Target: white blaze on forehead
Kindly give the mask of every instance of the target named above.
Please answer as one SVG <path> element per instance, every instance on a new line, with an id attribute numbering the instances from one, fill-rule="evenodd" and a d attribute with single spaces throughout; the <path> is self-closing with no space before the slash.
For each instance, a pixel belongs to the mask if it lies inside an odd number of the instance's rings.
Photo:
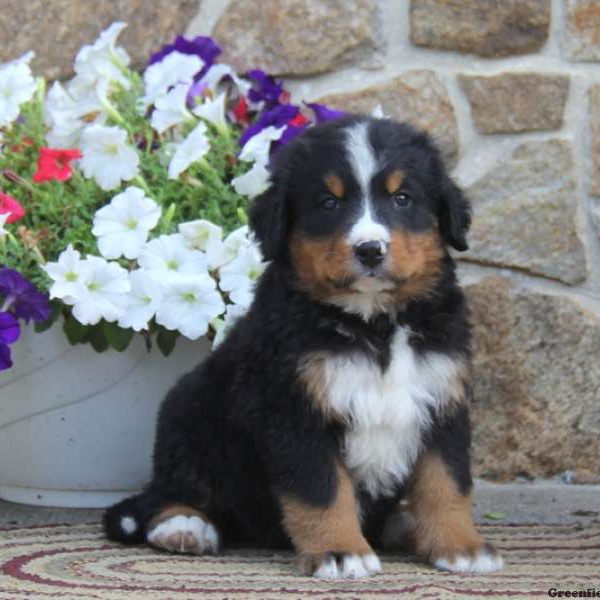
<path id="1" fill-rule="evenodd" d="M 389 242 L 390 238 L 389 230 L 380 223 L 375 222 L 373 215 L 371 195 L 370 191 L 372 178 L 377 173 L 377 161 L 368 134 L 368 122 L 359 122 L 346 130 L 346 150 L 353 172 L 362 192 L 363 212 L 358 220 L 353 226 L 348 237 L 348 242 L 352 245 L 356 245 L 362 242 L 373 241 Z"/>
<path id="2" fill-rule="evenodd" d="M 369 197 L 371 180 L 377 169 L 376 159 L 368 135 L 368 122 L 359 122 L 346 130 L 347 137 L 346 142 L 346 150 L 355 176 L 365 197 Z"/>

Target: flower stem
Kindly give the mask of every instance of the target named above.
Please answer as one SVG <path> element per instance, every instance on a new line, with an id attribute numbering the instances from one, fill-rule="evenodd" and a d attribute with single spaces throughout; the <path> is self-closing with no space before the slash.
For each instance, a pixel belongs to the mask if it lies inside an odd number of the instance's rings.
<path id="1" fill-rule="evenodd" d="M 44 101 L 46 93 L 46 80 L 42 77 L 38 77 L 37 79 L 36 102 L 40 105 L 38 106 L 43 106 Z"/>
<path id="2" fill-rule="evenodd" d="M 12 182 L 25 188 L 33 194 L 37 195 L 40 190 L 35 188 L 30 182 L 23 178 L 11 169 L 5 169 L 2 174 L 8 180 Z"/>
<path id="3" fill-rule="evenodd" d="M 231 132 L 228 126 L 226 125 L 221 125 L 216 127 L 218 132 L 222 135 L 228 146 L 231 145 Z"/>
<path id="4" fill-rule="evenodd" d="M 120 125 L 123 125 L 129 132 L 129 125 L 112 103 L 108 99 L 104 100 L 104 98 L 101 102 L 103 108 L 108 115 L 114 121 Z"/>
<path id="5" fill-rule="evenodd" d="M 40 264 L 43 265 L 46 263 L 46 260 L 42 253 L 37 245 L 35 245 L 31 248 L 37 259 Z"/>
<path id="6" fill-rule="evenodd" d="M 137 174 L 131 181 L 136 184 L 141 188 L 143 189 L 146 194 L 150 194 L 150 189 L 148 185 L 141 175 Z"/>

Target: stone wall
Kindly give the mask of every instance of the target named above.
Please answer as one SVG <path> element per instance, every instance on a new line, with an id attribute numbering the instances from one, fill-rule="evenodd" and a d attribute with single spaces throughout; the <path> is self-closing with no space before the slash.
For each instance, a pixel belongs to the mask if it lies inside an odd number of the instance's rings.
<path id="1" fill-rule="evenodd" d="M 94 21 L 76 0 L 56 0 L 50 37 L 40 35 L 41 0 L 33 0 L 18 7 L 18 19 L 26 30 L 22 36 L 12 32 L 17 15 L 0 14 L 0 39 L 11 40 L 0 52 L 6 58 L 33 45 L 40 53 L 39 66 L 62 65 L 47 72 L 52 76 L 68 74 L 70 55 L 57 49 L 57 44 L 87 42 L 97 30 L 117 17 L 132 23 L 126 45 L 138 59 L 180 30 L 190 34 L 214 35 L 225 49 L 225 59 L 241 69 L 258 66 L 285 78 L 296 100 L 322 100 L 342 109 L 371 112 L 379 103 L 386 114 L 427 129 L 438 142 L 459 183 L 466 189 L 475 207 L 470 251 L 461 256 L 460 275 L 470 293 L 475 328 L 475 466 L 478 474 L 501 480 L 523 476 L 549 477 L 572 470 L 576 481 L 600 481 L 600 80 L 600 0 L 278 0 L 179 0 L 175 1 L 107 0 L 95 2 Z"/>

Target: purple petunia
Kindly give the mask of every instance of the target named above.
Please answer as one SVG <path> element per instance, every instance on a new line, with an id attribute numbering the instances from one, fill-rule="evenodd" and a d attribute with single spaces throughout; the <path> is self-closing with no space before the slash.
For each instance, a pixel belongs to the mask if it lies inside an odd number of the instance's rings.
<path id="1" fill-rule="evenodd" d="M 207 88 L 208 88 L 208 84 L 205 82 L 200 80 L 196 80 L 190 87 L 187 93 L 186 100 L 187 106 L 191 108 L 196 106 L 196 98 L 202 96 Z"/>
<path id="2" fill-rule="evenodd" d="M 4 370 L 9 368 L 13 365 L 9 345 L 17 341 L 20 335 L 20 326 L 16 318 L 11 314 L 7 312 L 0 312 L 0 370 Z"/>
<path id="3" fill-rule="evenodd" d="M 247 77 L 252 80 L 253 86 L 248 93 L 248 97 L 252 103 L 264 102 L 267 110 L 273 108 L 278 105 L 284 92 L 283 83 L 276 81 L 273 77 L 258 69 L 248 71 Z"/>
<path id="4" fill-rule="evenodd" d="M 3 296 L 3 311 L 10 309 L 13 315 L 17 318 L 23 319 L 27 322 L 31 319 L 37 322 L 42 322 L 48 319 L 51 314 L 51 309 L 47 295 L 38 291 L 33 284 L 16 271 L 7 267 L 0 269 L 0 295 Z"/>
<path id="5" fill-rule="evenodd" d="M 344 111 L 333 109 L 323 104 L 315 103 L 307 103 L 303 103 L 312 110 L 315 116 L 316 123 L 322 123 L 340 118 L 346 115 Z"/>
<path id="6" fill-rule="evenodd" d="M 274 150 L 290 142 L 301 133 L 310 125 L 304 124 L 299 126 L 293 125 L 288 125 L 284 131 L 279 139 L 273 142 Z"/>
<path id="7" fill-rule="evenodd" d="M 175 39 L 174 43 L 165 45 L 157 52 L 150 57 L 148 64 L 149 65 L 162 61 L 167 55 L 175 51 L 189 55 L 194 55 L 200 57 L 204 64 L 201 70 L 195 75 L 193 84 L 191 85 L 187 95 L 186 102 L 189 107 L 194 107 L 196 104 L 196 98 L 202 95 L 207 88 L 207 84 L 201 81 L 214 64 L 216 59 L 221 52 L 220 48 L 212 38 L 204 36 L 198 36 L 190 40 L 187 39 L 183 36 L 179 35 Z"/>
<path id="8" fill-rule="evenodd" d="M 286 125 L 296 117 L 299 112 L 299 108 L 294 105 L 281 105 L 261 113 L 257 121 L 248 127 L 243 133 L 240 138 L 240 145 L 243 146 L 250 138 L 259 133 L 264 129 L 270 126 L 281 127 Z"/>
<path id="9" fill-rule="evenodd" d="M 201 58 L 204 63 L 204 72 L 214 63 L 217 57 L 221 52 L 220 48 L 211 37 L 198 36 L 190 40 L 186 39 L 184 36 L 178 35 L 173 43 L 164 46 L 150 57 L 148 64 L 149 65 L 162 61 L 167 55 L 175 51 L 185 54 L 191 55 L 195 55 Z"/>

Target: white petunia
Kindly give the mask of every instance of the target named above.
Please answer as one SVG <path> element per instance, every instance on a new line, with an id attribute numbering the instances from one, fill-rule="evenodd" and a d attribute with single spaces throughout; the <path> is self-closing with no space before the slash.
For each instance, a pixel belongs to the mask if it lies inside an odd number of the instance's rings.
<path id="1" fill-rule="evenodd" d="M 206 258 L 202 252 L 188 248 L 184 238 L 181 234 L 172 234 L 170 235 L 163 235 L 146 243 L 138 256 L 138 264 L 158 278 L 167 279 L 177 274 L 198 274 L 206 271 Z"/>
<path id="2" fill-rule="evenodd" d="M 204 63 L 197 55 L 188 55 L 175 51 L 170 53 L 161 61 L 153 64 L 148 67 L 144 73 L 145 95 L 141 100 L 141 108 L 143 112 L 161 96 L 165 94 L 171 87 L 179 83 L 191 85 L 195 75 L 204 67 Z"/>
<path id="3" fill-rule="evenodd" d="M 269 161 L 269 153 L 272 142 L 280 139 L 286 127 L 281 127 L 269 126 L 250 138 L 243 147 L 239 155 L 240 160 L 245 161 L 254 161 L 263 165 L 267 165 Z"/>
<path id="4" fill-rule="evenodd" d="M 188 110 L 186 106 L 187 95 L 189 88 L 189 84 L 178 84 L 164 95 L 157 98 L 151 118 L 151 125 L 158 133 L 162 133 L 171 127 L 193 118 L 192 114 Z"/>
<path id="5" fill-rule="evenodd" d="M 93 85 L 88 81 L 81 81 L 77 76 L 64 86 L 57 81 L 52 85 L 44 101 L 43 109 L 45 122 L 49 129 L 47 139 L 50 146 L 58 148 L 71 148 L 79 146 L 82 130 L 91 124 L 102 124 L 106 121 L 107 115 L 104 111 L 103 102 L 107 102 L 108 82 L 102 80 Z"/>
<path id="6" fill-rule="evenodd" d="M 227 128 L 227 124 L 225 114 L 225 108 L 226 94 L 224 91 L 214 99 L 205 98 L 204 102 L 192 110 L 195 115 L 216 126 L 217 128 L 222 130 Z"/>
<path id="7" fill-rule="evenodd" d="M 214 279 L 207 274 L 181 276 L 173 279 L 167 284 L 164 298 L 156 313 L 156 322 L 170 330 L 177 330 L 186 337 L 193 340 L 197 339 L 207 332 L 210 321 L 223 313 L 225 306 L 222 298 L 216 287 Z"/>
<path id="8" fill-rule="evenodd" d="M 249 247 L 253 244 L 249 238 L 249 227 L 244 225 L 230 233 L 224 240 L 217 252 L 213 252 L 210 256 L 207 255 L 210 269 L 218 268 L 230 262 L 244 249 Z"/>
<path id="9" fill-rule="evenodd" d="M 142 247 L 145 243 L 149 233 L 157 224 L 161 215 L 161 209 L 153 200 L 145 196 L 143 190 L 134 186 L 130 186 L 123 192 L 114 196 L 110 203 L 96 211 L 94 216 L 92 233 L 98 238 L 98 247 L 102 256 L 108 259 L 115 259 L 122 256 L 131 260 L 137 258 Z"/>
<path id="10" fill-rule="evenodd" d="M 37 85 L 30 68 L 29 63 L 34 56 L 34 52 L 29 52 L 18 59 L 0 66 L 0 128 L 9 125 L 19 116 L 21 105 L 26 102 L 32 99 L 37 89 Z"/>
<path id="11" fill-rule="evenodd" d="M 239 77 L 230 65 L 222 63 L 218 63 L 212 65 L 204 75 L 200 81 L 200 83 L 205 84 L 209 90 L 215 93 L 218 91 L 220 83 L 225 77 L 229 77 L 237 87 L 241 96 L 245 96 L 251 87 L 250 82 Z"/>
<path id="12" fill-rule="evenodd" d="M 231 183 L 237 193 L 252 198 L 256 197 L 268 188 L 270 173 L 266 167 L 269 161 L 270 150 L 272 142 L 281 138 L 285 127 L 281 127 L 269 126 L 248 140 L 242 149 L 239 156 L 240 160 L 245 161 L 254 161 L 254 165 L 249 171 L 244 174 L 234 178 Z"/>
<path id="13" fill-rule="evenodd" d="M 254 287 L 257 280 L 265 269 L 266 264 L 262 260 L 262 256 L 256 247 L 251 246 L 242 249 L 232 261 L 220 269 L 220 274 L 219 285 L 220 289 L 228 293 L 233 303 L 248 307 L 252 301 L 254 294 Z"/>
<path id="14" fill-rule="evenodd" d="M 100 34 L 97 40 L 91 45 L 85 45 L 77 53 L 74 64 L 74 70 L 79 77 L 95 83 L 101 78 L 111 82 L 116 82 L 126 88 L 130 88 L 130 82 L 122 72 L 122 68 L 130 63 L 130 58 L 124 49 L 116 46 L 116 40 L 127 24 L 120 22 L 115 22 Z"/>
<path id="15" fill-rule="evenodd" d="M 128 181 L 137 175 L 140 160 L 136 151 L 127 144 L 127 135 L 126 131 L 116 126 L 91 125 L 85 128 L 81 137 L 81 149 L 83 156 L 80 163 L 81 169 L 86 177 L 95 179 L 100 188 L 106 191 L 119 186 L 122 181 Z"/>
<path id="16" fill-rule="evenodd" d="M 89 256 L 84 262 L 83 282 L 85 287 L 85 292 L 77 298 L 73 308 L 73 316 L 81 323 L 85 325 L 95 325 L 102 319 L 111 322 L 118 320 L 125 312 L 131 287 L 127 271 L 115 262 L 108 262 L 103 258 L 95 256 Z"/>
<path id="17" fill-rule="evenodd" d="M 2 239 L 8 235 L 8 231 L 5 229 L 5 225 L 7 220 L 11 213 L 7 211 L 7 213 L 0 214 L 0 239 Z"/>
<path id="18" fill-rule="evenodd" d="M 375 118 L 385 118 L 386 116 L 383 111 L 382 104 L 378 103 L 371 113 L 371 116 Z"/>
<path id="19" fill-rule="evenodd" d="M 68 91 L 75 102 L 75 111 L 78 116 L 88 119 L 96 113 L 104 111 L 109 103 L 109 95 L 111 91 L 111 84 L 109 80 L 102 78 L 94 80 L 83 78 L 76 76 L 67 84 Z"/>
<path id="20" fill-rule="evenodd" d="M 51 298 L 58 298 L 69 304 L 73 304 L 85 294 L 84 280 L 87 272 L 86 261 L 82 260 L 79 252 L 74 249 L 70 243 L 67 248 L 59 256 L 57 262 L 48 262 L 42 267 L 52 280 L 52 284 L 49 291 Z"/>
<path id="21" fill-rule="evenodd" d="M 168 176 L 171 179 L 177 179 L 181 173 L 185 171 L 192 163 L 197 161 L 204 157 L 208 152 L 210 148 L 209 140 L 206 134 L 207 128 L 206 123 L 200 122 L 192 131 L 177 147 L 169 165 Z"/>
<path id="22" fill-rule="evenodd" d="M 220 345 L 227 336 L 237 321 L 247 313 L 247 307 L 235 304 L 228 304 L 226 310 L 224 317 L 213 320 L 211 324 L 216 333 L 213 341 L 213 349 Z"/>
<path id="23" fill-rule="evenodd" d="M 236 177 L 232 179 L 231 183 L 234 189 L 238 194 L 246 196 L 251 199 L 263 193 L 269 186 L 270 173 L 263 164 L 256 162 L 250 170 L 244 174 Z"/>
<path id="24" fill-rule="evenodd" d="M 179 224 L 178 229 L 185 239 L 187 245 L 192 248 L 205 252 L 209 263 L 212 257 L 221 252 L 223 232 L 221 227 L 207 220 L 200 219 L 193 221 Z"/>
<path id="25" fill-rule="evenodd" d="M 51 87 L 46 97 L 43 106 L 45 124 L 50 128 L 46 138 L 51 148 L 72 148 L 79 145 L 81 133 L 86 123 L 81 119 L 82 115 L 76 101 L 59 82 L 55 82 Z"/>
<path id="26" fill-rule="evenodd" d="M 147 329 L 149 321 L 154 317 L 164 297 L 164 292 L 163 285 L 146 271 L 142 269 L 138 269 L 129 273 L 129 279 L 131 286 L 131 290 L 128 296 L 125 312 L 119 319 L 118 323 L 120 327 L 127 328 L 131 328 L 136 331 L 141 331 Z"/>

